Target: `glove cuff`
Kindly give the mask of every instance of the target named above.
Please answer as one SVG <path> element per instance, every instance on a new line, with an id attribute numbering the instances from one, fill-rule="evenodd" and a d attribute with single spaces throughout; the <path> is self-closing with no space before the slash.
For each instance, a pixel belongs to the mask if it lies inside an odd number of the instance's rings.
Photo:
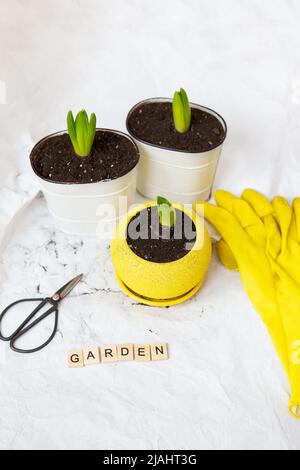
<path id="1" fill-rule="evenodd" d="M 299 420 L 300 420 L 300 397 L 298 400 L 293 398 L 292 398 L 289 403 L 289 410 L 293 417 Z"/>

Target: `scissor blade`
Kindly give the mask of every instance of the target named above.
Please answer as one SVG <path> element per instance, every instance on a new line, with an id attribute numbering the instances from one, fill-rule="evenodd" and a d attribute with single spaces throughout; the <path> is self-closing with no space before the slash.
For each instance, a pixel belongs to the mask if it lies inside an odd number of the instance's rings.
<path id="1" fill-rule="evenodd" d="M 61 300 L 67 296 L 75 287 L 81 280 L 82 279 L 84 275 L 82 274 L 81 274 L 77 276 L 65 285 L 54 294 L 53 298 L 58 297 L 59 297 L 59 300 Z"/>

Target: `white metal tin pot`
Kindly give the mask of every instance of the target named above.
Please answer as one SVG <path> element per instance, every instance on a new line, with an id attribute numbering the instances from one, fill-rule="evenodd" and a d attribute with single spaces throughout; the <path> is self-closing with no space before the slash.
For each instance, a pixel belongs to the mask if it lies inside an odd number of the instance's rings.
<path id="1" fill-rule="evenodd" d="M 207 112 L 215 116 L 224 128 L 224 138 L 222 143 L 218 146 L 206 152 L 195 153 L 176 150 L 172 150 L 143 141 L 134 135 L 130 129 L 129 124 L 131 113 L 144 103 L 159 102 L 172 102 L 172 100 L 167 98 L 151 98 L 143 101 L 135 105 L 130 111 L 127 117 L 127 130 L 137 143 L 140 153 L 140 161 L 138 173 L 137 186 L 138 191 L 143 195 L 151 199 L 155 199 L 159 195 L 175 202 L 190 204 L 202 200 L 208 200 L 211 194 L 218 163 L 224 141 L 227 134 L 227 126 L 225 120 L 216 112 L 206 107 L 191 103 L 191 106 Z"/>
<path id="2" fill-rule="evenodd" d="M 136 189 L 137 165 L 128 173 L 121 177 L 116 179 L 97 182 L 85 183 L 58 183 L 49 181 L 41 177 L 35 170 L 32 159 L 33 150 L 30 156 L 32 168 L 39 181 L 40 186 L 47 202 L 49 211 L 55 220 L 57 227 L 63 231 L 70 234 L 80 234 L 98 235 L 104 238 L 109 238 L 114 231 L 117 221 L 126 213 L 128 209 L 134 202 Z M 102 131 L 120 134 L 130 140 L 138 153 L 138 149 L 134 141 L 127 135 L 118 131 L 106 129 L 97 129 Z M 34 149 L 42 142 L 46 139 L 63 134 L 67 131 L 63 131 L 48 136 L 37 143 Z"/>

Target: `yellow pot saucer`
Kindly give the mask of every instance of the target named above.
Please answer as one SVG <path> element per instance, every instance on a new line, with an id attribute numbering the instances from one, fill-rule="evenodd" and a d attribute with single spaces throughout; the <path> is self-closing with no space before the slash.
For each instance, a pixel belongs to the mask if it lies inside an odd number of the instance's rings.
<path id="1" fill-rule="evenodd" d="M 143 304 L 150 306 L 159 307 L 168 307 L 176 305 L 184 302 L 188 300 L 194 296 L 198 291 L 202 285 L 202 281 L 198 284 L 191 290 L 182 296 L 169 299 L 159 300 L 149 298 L 141 296 L 133 291 L 128 287 L 124 283 L 116 273 L 116 278 L 120 286 L 124 293 L 125 293 L 132 298 Z"/>

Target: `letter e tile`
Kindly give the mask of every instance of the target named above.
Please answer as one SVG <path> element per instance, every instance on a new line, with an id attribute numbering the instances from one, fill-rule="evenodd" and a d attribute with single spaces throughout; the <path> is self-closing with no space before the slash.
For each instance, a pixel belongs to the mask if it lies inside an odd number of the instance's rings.
<path id="1" fill-rule="evenodd" d="M 150 346 L 149 344 L 135 344 L 134 347 L 134 352 L 135 360 L 138 361 L 151 361 Z"/>

